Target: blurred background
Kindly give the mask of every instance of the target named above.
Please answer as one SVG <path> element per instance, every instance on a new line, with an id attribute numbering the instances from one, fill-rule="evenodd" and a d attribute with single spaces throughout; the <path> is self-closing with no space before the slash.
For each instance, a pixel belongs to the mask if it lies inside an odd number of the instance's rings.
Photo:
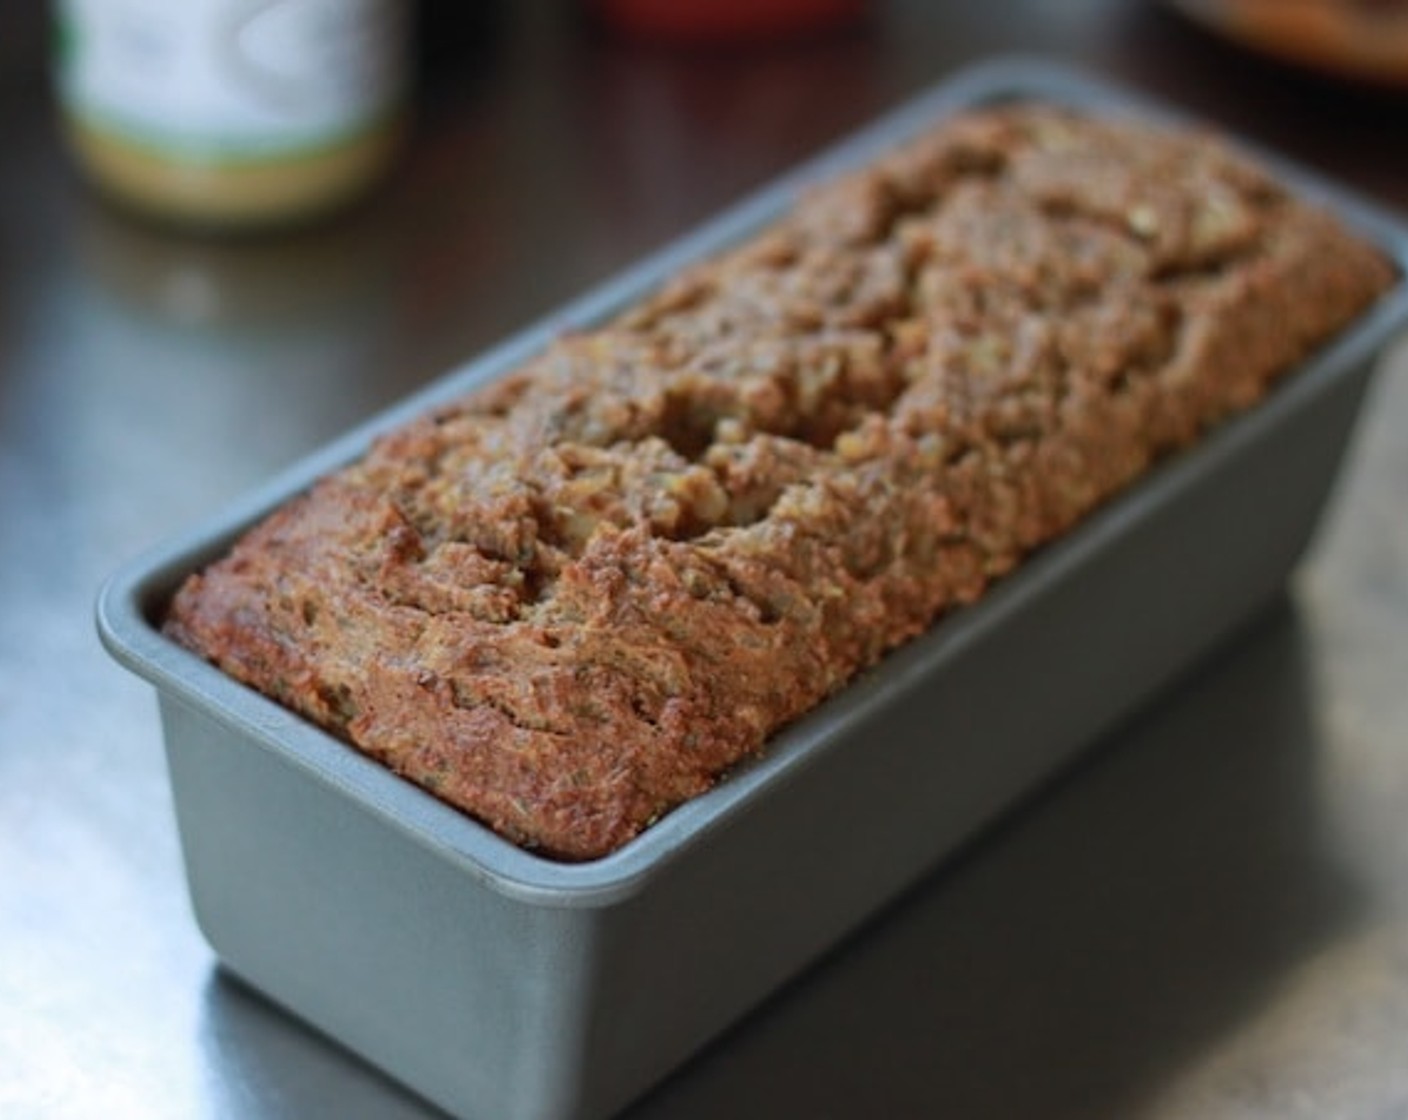
<path id="1" fill-rule="evenodd" d="M 393 139 L 351 199 L 268 230 L 211 236 L 162 210 L 110 202 L 111 179 L 76 160 L 53 74 L 68 49 L 42 3 L 0 4 L 0 1116 L 193 1117 L 426 1116 L 428 1107 L 220 975 L 188 916 L 152 695 L 106 659 L 91 632 L 92 597 L 115 566 L 206 515 L 277 470 L 966 63 L 1009 52 L 1048 56 L 1161 97 L 1340 179 L 1390 207 L 1408 208 L 1408 66 L 1401 4 L 1296 0 L 1215 4 L 1117 0 L 618 2 L 427 0 L 409 6 Z M 1408 757 L 1408 361 L 1401 347 L 1386 361 L 1340 496 L 1310 563 L 1276 616 L 1127 730 L 1082 773 L 1018 815 L 638 1105 L 636 1115 L 1408 1116 Z M 69 4 L 71 22 L 102 3 Z"/>

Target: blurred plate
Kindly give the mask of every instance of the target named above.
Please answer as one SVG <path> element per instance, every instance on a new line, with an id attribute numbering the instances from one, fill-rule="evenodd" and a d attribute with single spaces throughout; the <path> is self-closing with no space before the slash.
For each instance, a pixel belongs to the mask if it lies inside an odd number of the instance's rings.
<path id="1" fill-rule="evenodd" d="M 1167 0 L 1170 6 L 1219 36 L 1273 57 L 1340 77 L 1408 90 L 1408 0 Z"/>

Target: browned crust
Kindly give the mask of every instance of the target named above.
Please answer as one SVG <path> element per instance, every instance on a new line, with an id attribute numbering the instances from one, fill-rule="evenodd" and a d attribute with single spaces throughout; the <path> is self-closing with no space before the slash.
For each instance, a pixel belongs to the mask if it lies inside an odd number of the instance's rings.
<path id="1" fill-rule="evenodd" d="M 609 852 L 720 775 L 878 658 L 984 588 L 1172 450 L 1259 398 L 1276 377 L 1365 308 L 1393 280 L 1390 265 L 1324 214 L 1297 202 L 1217 141 L 1022 106 L 967 116 L 808 196 L 766 234 L 681 276 L 603 329 L 562 339 L 518 374 L 381 439 L 369 455 L 281 509 L 179 590 L 165 626 L 173 637 L 517 842 L 554 857 L 583 860 Z"/>

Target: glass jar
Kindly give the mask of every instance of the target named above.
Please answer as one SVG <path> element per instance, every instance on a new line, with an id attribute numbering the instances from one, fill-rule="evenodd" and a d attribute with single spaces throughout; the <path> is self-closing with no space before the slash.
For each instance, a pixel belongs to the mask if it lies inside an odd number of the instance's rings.
<path id="1" fill-rule="evenodd" d="M 326 213 L 360 195 L 385 171 L 394 152 L 404 105 L 408 18 L 403 0 L 65 0 L 59 0 L 56 70 L 66 134 L 78 163 L 107 195 L 168 223 L 214 230 L 248 230 L 302 222 Z"/>

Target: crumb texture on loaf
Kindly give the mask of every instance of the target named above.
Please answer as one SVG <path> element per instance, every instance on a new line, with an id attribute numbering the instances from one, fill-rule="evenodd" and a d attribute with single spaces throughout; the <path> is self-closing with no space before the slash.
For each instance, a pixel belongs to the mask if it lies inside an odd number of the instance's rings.
<path id="1" fill-rule="evenodd" d="M 884 654 L 984 588 L 1166 455 L 1260 398 L 1276 378 L 1358 314 L 1395 279 L 1388 262 L 1325 214 L 1291 197 L 1248 160 L 1206 135 L 1093 119 L 1035 105 L 962 115 L 860 171 L 813 190 L 761 235 L 680 275 L 602 329 L 563 338 L 517 373 L 379 440 L 367 456 L 280 509 L 179 590 L 164 625 L 174 638 L 518 843 L 559 859 L 607 854 L 721 775 Z"/>

